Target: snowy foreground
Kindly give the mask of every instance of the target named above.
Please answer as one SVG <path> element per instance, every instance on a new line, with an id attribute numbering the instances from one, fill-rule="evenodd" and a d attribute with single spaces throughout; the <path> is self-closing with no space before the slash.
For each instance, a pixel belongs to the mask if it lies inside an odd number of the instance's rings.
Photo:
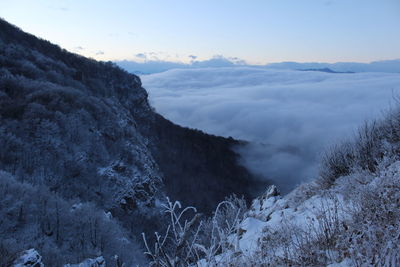
<path id="1" fill-rule="evenodd" d="M 185 234 L 197 217 L 180 225 L 181 214 L 193 208 L 186 208 L 180 213 L 175 211 L 182 208 L 177 201 L 165 207 L 171 212 L 172 223 L 168 229 L 171 235 L 157 235 L 160 242 L 153 253 L 149 247 L 148 255 L 154 259 L 151 266 L 188 266 L 179 258 L 161 254 L 167 236 L 183 241 L 176 247 L 186 251 L 178 256 L 188 255 L 197 250 L 194 254 L 204 256 L 190 267 L 222 266 L 327 266 L 331 267 L 350 266 L 400 266 L 399 230 L 400 222 L 399 202 L 400 196 L 400 161 L 391 162 L 386 158 L 379 165 L 375 176 L 367 172 L 358 172 L 338 178 L 330 188 L 324 189 L 316 182 L 302 185 L 288 195 L 281 197 L 275 186 L 271 186 L 266 193 L 254 200 L 250 208 L 244 215 L 240 221 L 230 220 L 229 214 L 225 214 L 227 224 L 234 222 L 228 228 L 212 228 L 211 232 L 217 232 L 215 242 L 208 247 L 197 243 L 201 238 L 186 239 Z M 15 262 L 14 267 L 31 266 L 43 266 L 41 256 L 32 248 L 24 252 Z M 103 257 L 88 259 L 79 264 L 65 265 L 65 267 L 106 267 Z"/>
<path id="2" fill-rule="evenodd" d="M 320 190 L 318 184 L 312 183 L 301 186 L 285 197 L 277 195 L 276 188 L 272 187 L 262 196 L 254 200 L 243 221 L 239 224 L 238 231 L 228 238 L 231 245 L 229 250 L 212 258 L 200 260 L 196 266 L 259 266 L 294 265 L 319 266 L 324 265 L 332 267 L 345 266 L 400 266 L 399 229 L 399 212 L 398 208 L 400 195 L 398 186 L 400 181 L 400 160 L 388 166 L 382 165 L 383 169 L 376 175 L 361 173 L 340 177 L 330 189 Z"/>

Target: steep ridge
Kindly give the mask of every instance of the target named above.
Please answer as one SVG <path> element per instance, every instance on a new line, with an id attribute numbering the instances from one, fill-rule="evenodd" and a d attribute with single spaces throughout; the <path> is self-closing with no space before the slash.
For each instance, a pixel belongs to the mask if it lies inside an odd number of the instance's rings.
<path id="1" fill-rule="evenodd" d="M 78 262 L 103 251 L 97 241 L 79 248 L 71 244 L 73 237 L 68 238 L 59 233 L 55 234 L 55 229 L 60 230 L 59 216 L 51 217 L 59 212 L 59 205 L 65 210 L 76 210 L 82 203 L 91 202 L 97 213 L 103 211 L 110 216 L 119 233 L 129 239 L 142 231 L 152 231 L 163 221 L 152 219 L 160 217 L 159 203 L 164 201 L 166 195 L 197 207 L 203 212 L 209 213 L 217 203 L 232 193 L 250 198 L 252 187 L 257 186 L 246 169 L 237 164 L 238 156 L 230 149 L 234 145 L 241 145 L 238 141 L 210 135 L 175 125 L 154 112 L 148 103 L 147 94 L 139 78 L 120 69 L 110 62 L 100 62 L 70 53 L 51 43 L 24 32 L 0 19 L 0 170 L 5 171 L 0 180 L 5 194 L 12 198 L 22 198 L 21 203 L 12 207 L 5 207 L 11 203 L 5 198 L 0 211 L 8 216 L 10 220 L 20 218 L 24 223 L 13 225 L 0 224 L 2 232 L 8 233 L 8 238 L 14 239 L 12 246 L 0 244 L 8 249 L 21 251 L 32 246 L 41 251 L 45 264 L 51 253 L 58 255 L 49 266 L 54 266 L 65 260 Z M 48 225 L 44 225 L 39 217 L 31 221 L 23 220 L 30 213 L 26 208 L 32 203 L 39 206 L 43 216 L 48 217 Z M 36 242 L 29 238 L 24 241 L 27 227 L 39 228 L 37 235 L 47 236 L 51 241 Z M 27 192 L 38 194 L 30 204 L 26 198 L 18 196 Z M 59 256 L 69 241 L 70 256 Z M 12 192 L 6 190 L 11 183 L 21 188 Z M 117 248 L 108 248 L 106 258 L 110 258 Z M 88 217 L 91 236 L 95 235 L 92 221 Z M 52 242 L 56 245 L 52 252 L 46 247 Z M 50 198 L 53 206 L 46 206 Z M 78 234 L 71 230 L 70 235 Z M 57 213 L 53 212 L 57 205 Z"/>

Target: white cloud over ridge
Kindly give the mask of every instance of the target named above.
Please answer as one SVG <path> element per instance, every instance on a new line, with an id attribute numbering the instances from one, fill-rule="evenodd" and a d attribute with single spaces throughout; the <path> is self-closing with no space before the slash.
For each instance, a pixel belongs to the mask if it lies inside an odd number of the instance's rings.
<path id="1" fill-rule="evenodd" d="M 394 103 L 393 96 L 398 96 L 400 88 L 400 74 L 390 73 L 365 73 L 343 74 L 308 71 L 278 70 L 244 67 L 231 67 L 229 68 L 212 68 L 171 70 L 161 73 L 141 76 L 143 85 L 148 90 L 151 102 L 157 111 L 172 121 L 181 125 L 199 129 L 209 133 L 247 140 L 252 142 L 247 148 L 240 151 L 245 165 L 251 170 L 261 176 L 271 179 L 286 192 L 298 183 L 315 177 L 317 173 L 319 155 L 332 143 L 352 135 L 365 120 L 378 117 Z"/>

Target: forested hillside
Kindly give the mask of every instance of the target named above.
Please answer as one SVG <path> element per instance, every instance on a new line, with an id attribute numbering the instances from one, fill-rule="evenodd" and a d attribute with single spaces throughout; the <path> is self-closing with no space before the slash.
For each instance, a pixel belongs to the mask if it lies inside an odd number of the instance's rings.
<path id="1" fill-rule="evenodd" d="M 11 260 L 17 252 L 34 247 L 39 250 L 47 266 L 59 266 L 66 263 L 75 263 L 100 254 L 112 262 L 113 255 L 117 255 L 128 264 L 145 260 L 135 238 L 143 231 L 153 231 L 163 223 L 163 213 L 159 207 L 167 195 L 188 205 L 194 205 L 205 213 L 210 213 L 216 204 L 232 193 L 250 198 L 250 193 L 257 184 L 246 170 L 237 164 L 238 156 L 231 149 L 232 145 L 241 145 L 235 140 L 208 135 L 202 132 L 177 126 L 156 113 L 149 105 L 146 92 L 137 76 L 129 74 L 109 62 L 100 62 L 67 52 L 59 47 L 22 31 L 0 19 L 0 171 L 0 188 L 2 197 L 0 203 L 1 260 L 3 264 Z"/>

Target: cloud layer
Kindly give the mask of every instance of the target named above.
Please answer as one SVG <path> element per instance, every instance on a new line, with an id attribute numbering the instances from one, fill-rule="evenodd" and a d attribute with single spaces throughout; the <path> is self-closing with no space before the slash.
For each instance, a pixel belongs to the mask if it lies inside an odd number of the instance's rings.
<path id="1" fill-rule="evenodd" d="M 149 74 L 163 72 L 172 69 L 189 69 L 198 68 L 221 67 L 246 67 L 268 69 L 284 69 L 293 70 L 328 69 L 328 71 L 341 72 L 377 72 L 400 73 L 400 59 L 394 60 L 389 60 L 377 61 L 369 63 L 343 62 L 335 63 L 320 63 L 316 62 L 312 63 L 285 62 L 277 63 L 273 63 L 265 65 L 250 65 L 239 58 L 228 58 L 221 55 L 217 55 L 210 59 L 206 60 L 197 60 L 197 56 L 193 55 L 189 55 L 188 58 L 191 59 L 190 63 L 175 62 L 162 60 L 158 60 L 158 53 L 140 53 L 135 55 L 136 61 L 125 60 L 119 61 L 115 61 L 116 64 L 130 72 L 140 74 Z M 160 57 L 165 57 L 165 55 L 160 55 Z"/>
<path id="2" fill-rule="evenodd" d="M 300 182 L 315 177 L 317 173 L 319 155 L 332 143 L 352 135 L 363 121 L 378 117 L 394 103 L 393 96 L 397 96 L 400 89 L 400 75 L 391 73 L 372 73 L 338 74 L 310 71 L 277 70 L 243 67 L 232 67 L 228 68 L 212 68 L 171 70 L 161 73 L 142 76 L 143 85 L 148 90 L 151 102 L 157 111 L 178 124 L 203 130 L 209 133 L 252 141 L 248 148 L 239 150 L 243 158 L 243 164 L 261 177 L 271 179 L 286 192 Z"/>

